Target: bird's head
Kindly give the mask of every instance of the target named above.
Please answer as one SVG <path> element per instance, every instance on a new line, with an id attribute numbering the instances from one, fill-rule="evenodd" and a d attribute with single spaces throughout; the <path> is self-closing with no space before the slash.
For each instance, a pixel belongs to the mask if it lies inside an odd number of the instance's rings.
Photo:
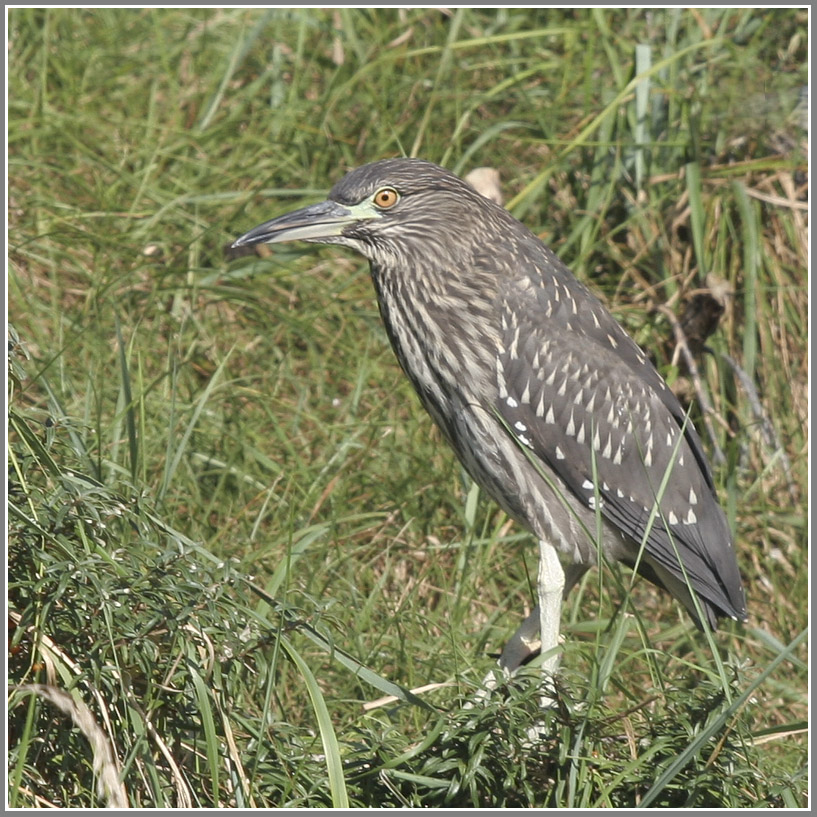
<path id="1" fill-rule="evenodd" d="M 484 228 L 502 218 L 503 210 L 477 193 L 471 186 L 448 171 L 432 163 L 417 159 L 388 159 L 366 165 L 350 172 L 333 187 L 326 201 L 297 210 L 261 224 L 236 240 L 233 247 L 301 240 L 311 242 L 342 245 L 355 249 L 377 266 L 390 267 L 433 261 L 440 263 L 451 257 L 456 246 L 461 262 L 463 249 L 486 239 Z"/>

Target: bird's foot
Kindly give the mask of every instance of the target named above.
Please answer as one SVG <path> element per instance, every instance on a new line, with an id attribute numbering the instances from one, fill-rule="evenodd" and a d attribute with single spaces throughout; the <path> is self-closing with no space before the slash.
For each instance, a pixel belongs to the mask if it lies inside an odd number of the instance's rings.
<path id="1" fill-rule="evenodd" d="M 510 678 L 533 657 L 540 653 L 542 644 L 541 639 L 540 614 L 538 605 L 523 622 L 503 649 L 498 662 L 498 667 L 489 671 L 483 680 L 481 688 L 475 696 L 475 701 L 486 701 L 501 682 Z M 542 682 L 542 694 L 540 698 L 540 706 L 545 710 L 555 705 L 553 677 L 558 668 L 559 656 L 557 645 L 552 645 L 541 664 Z"/>

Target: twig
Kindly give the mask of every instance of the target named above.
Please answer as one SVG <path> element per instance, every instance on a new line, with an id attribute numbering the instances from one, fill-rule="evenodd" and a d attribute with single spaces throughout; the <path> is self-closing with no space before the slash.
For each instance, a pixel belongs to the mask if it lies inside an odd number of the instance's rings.
<path id="1" fill-rule="evenodd" d="M 712 449 L 712 458 L 716 464 L 721 465 L 726 462 L 725 456 L 718 443 L 710 417 L 715 414 L 710 402 L 693 355 L 690 350 L 685 333 L 674 313 L 666 305 L 658 305 L 657 309 L 667 318 L 674 332 L 676 347 L 683 358 L 694 386 L 701 409 L 703 422 L 709 436 Z"/>
<path id="2" fill-rule="evenodd" d="M 796 485 L 791 475 L 791 464 L 784 447 L 773 424 L 764 410 L 756 388 L 748 375 L 738 364 L 735 360 L 725 353 L 719 353 L 720 357 L 730 366 L 735 374 L 736 378 L 746 394 L 752 411 L 760 426 L 761 433 L 765 443 L 781 461 L 786 480 L 789 493 L 795 503 L 798 501 L 798 494 Z"/>
<path id="3" fill-rule="evenodd" d="M 397 702 L 399 699 L 395 696 L 389 695 L 363 704 L 363 710 L 367 712 L 377 708 Z M 427 684 L 410 690 L 412 694 L 419 694 L 436 689 L 454 686 L 454 682 L 440 682 Z"/>

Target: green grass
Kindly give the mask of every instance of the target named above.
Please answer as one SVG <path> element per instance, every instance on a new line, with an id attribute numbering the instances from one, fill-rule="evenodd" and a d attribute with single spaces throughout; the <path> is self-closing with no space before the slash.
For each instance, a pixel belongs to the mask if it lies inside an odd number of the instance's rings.
<path id="1" fill-rule="evenodd" d="M 128 801 L 135 806 L 544 806 L 803 807 L 807 802 L 807 150 L 795 107 L 806 81 L 807 11 L 794 9 L 540 10 L 209 10 L 9 10 L 9 323 L 13 326 L 9 386 L 9 678 L 12 685 L 50 684 L 86 705 L 113 748 Z M 537 549 L 468 481 L 417 402 L 388 348 L 364 262 L 348 253 L 295 245 L 262 257 L 225 258 L 226 245 L 265 218 L 319 199 L 346 170 L 380 157 L 419 155 L 463 173 L 482 164 L 500 169 L 508 206 L 602 296 L 692 409 L 713 458 L 719 490 L 734 529 L 751 615 L 745 627 L 726 622 L 711 644 L 668 596 L 612 567 L 590 573 L 565 603 L 557 708 L 539 712 L 535 667 L 503 686 L 482 706 L 466 706 L 530 601 Z M 9 805 L 90 807 L 111 798 L 85 732 L 30 686 L 10 694 Z M 697 290 L 713 286 L 728 292 L 725 314 L 697 366 L 713 410 L 705 433 L 694 383 L 676 359 L 670 320 Z M 531 748 L 526 730 L 544 719 L 545 739 Z M 445 685 L 415 696 L 407 691 L 432 682 Z"/>

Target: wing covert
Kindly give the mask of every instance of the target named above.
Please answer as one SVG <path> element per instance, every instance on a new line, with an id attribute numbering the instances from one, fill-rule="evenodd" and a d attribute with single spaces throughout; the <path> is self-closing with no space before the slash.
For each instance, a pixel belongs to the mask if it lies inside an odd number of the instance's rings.
<path id="1" fill-rule="evenodd" d="M 506 294 L 503 312 L 503 343 L 498 359 L 499 398 L 497 410 L 522 445 L 554 472 L 583 507 L 594 510 L 598 501 L 601 514 L 638 546 L 644 540 L 646 554 L 685 583 L 684 571 L 701 596 L 732 615 L 742 615 L 742 591 L 731 551 L 731 536 L 724 516 L 715 498 L 711 477 L 699 440 L 678 401 L 641 351 L 595 298 L 590 305 L 582 298 L 584 314 L 580 314 L 579 302 L 565 282 L 543 285 L 528 278 L 516 281 Z M 547 327 L 527 319 L 527 314 L 546 315 Z M 536 298 L 537 309 L 527 311 L 521 301 Z"/>

